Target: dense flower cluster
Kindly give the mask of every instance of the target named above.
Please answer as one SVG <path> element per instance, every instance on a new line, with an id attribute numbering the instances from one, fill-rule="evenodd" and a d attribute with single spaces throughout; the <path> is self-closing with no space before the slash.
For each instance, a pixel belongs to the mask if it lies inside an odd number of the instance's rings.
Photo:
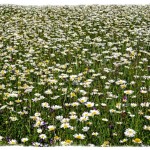
<path id="1" fill-rule="evenodd" d="M 5 5 L 1 5 L 0 8 L 0 145 L 12 145 L 53 146 L 59 145 L 64 146 L 75 145 L 98 146 L 150 146 L 150 99 L 149 95 L 150 89 L 150 67 L 149 63 L 150 53 L 150 47 L 149 42 L 150 36 L 149 5 L 141 6 L 119 6 L 115 5 L 111 6 L 60 6 L 32 7 Z"/>

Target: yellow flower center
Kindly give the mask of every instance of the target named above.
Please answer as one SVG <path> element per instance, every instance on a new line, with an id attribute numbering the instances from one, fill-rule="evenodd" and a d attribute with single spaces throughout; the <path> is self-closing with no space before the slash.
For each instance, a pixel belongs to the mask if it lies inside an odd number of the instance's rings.
<path id="1" fill-rule="evenodd" d="M 135 143 L 141 143 L 141 140 L 138 138 L 137 138 L 133 140 Z"/>
<path id="2" fill-rule="evenodd" d="M 81 139 L 82 138 L 81 135 L 76 136 L 77 139 Z"/>

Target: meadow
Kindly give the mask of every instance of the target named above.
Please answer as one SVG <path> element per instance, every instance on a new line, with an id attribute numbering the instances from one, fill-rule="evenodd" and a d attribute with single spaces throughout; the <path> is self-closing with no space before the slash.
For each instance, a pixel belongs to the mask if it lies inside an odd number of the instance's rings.
<path id="1" fill-rule="evenodd" d="M 10 145 L 37 146 L 43 147 L 54 146 L 67 146 L 71 145 L 76 146 L 96 146 L 100 147 L 111 146 L 150 146 L 150 53 L 150 5 L 117 5 L 65 6 L 45 6 L 41 7 L 33 6 L 0 5 L 0 146 Z"/>

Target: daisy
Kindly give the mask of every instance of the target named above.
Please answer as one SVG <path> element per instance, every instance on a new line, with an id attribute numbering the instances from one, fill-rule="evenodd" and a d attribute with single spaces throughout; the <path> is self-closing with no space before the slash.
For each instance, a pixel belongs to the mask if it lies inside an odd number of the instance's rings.
<path id="1" fill-rule="evenodd" d="M 47 94 L 52 94 L 52 93 L 51 89 L 46 90 L 44 93 Z"/>
<path id="2" fill-rule="evenodd" d="M 128 139 L 124 138 L 126 139 L 120 140 L 120 143 L 124 143 L 128 141 Z"/>
<path id="3" fill-rule="evenodd" d="M 62 141 L 61 144 L 63 146 L 68 146 L 72 144 L 74 142 L 71 140 L 64 140 L 66 141 Z"/>
<path id="4" fill-rule="evenodd" d="M 9 97 L 18 97 L 18 94 L 16 93 L 11 93 L 10 92 Z"/>
<path id="5" fill-rule="evenodd" d="M 84 104 L 89 108 L 94 106 L 94 103 L 92 102 L 88 102 Z"/>
<path id="6" fill-rule="evenodd" d="M 81 97 L 83 98 L 79 98 L 78 101 L 82 103 L 85 103 L 88 99 L 88 97 Z"/>
<path id="7" fill-rule="evenodd" d="M 53 125 L 49 125 L 48 127 L 49 131 L 52 131 L 56 129 L 57 128 Z"/>
<path id="8" fill-rule="evenodd" d="M 87 127 L 83 127 L 82 131 L 85 132 L 87 132 L 90 128 L 86 126 Z"/>
<path id="9" fill-rule="evenodd" d="M 146 130 L 150 131 L 150 126 L 144 125 L 143 129 Z"/>
<path id="10" fill-rule="evenodd" d="M 135 144 L 136 143 L 141 144 L 142 143 L 141 139 L 137 138 L 136 138 L 132 140 Z"/>
<path id="11" fill-rule="evenodd" d="M 42 133 L 42 129 L 40 128 L 38 128 L 37 131 L 37 133 Z"/>
<path id="12" fill-rule="evenodd" d="M 55 116 L 56 120 L 62 120 L 63 118 L 63 116 L 56 116 L 56 118 Z"/>
<path id="13" fill-rule="evenodd" d="M 100 114 L 99 110 L 90 110 L 91 116 L 98 115 Z"/>
<path id="14" fill-rule="evenodd" d="M 102 118 L 102 122 L 103 121 L 107 122 L 109 120 L 106 118 Z"/>
<path id="15" fill-rule="evenodd" d="M 44 102 L 40 105 L 44 108 L 49 108 L 50 107 L 48 103 L 46 102 Z"/>
<path id="16" fill-rule="evenodd" d="M 135 103 L 131 103 L 131 107 L 136 107 L 138 105 Z"/>
<path id="17" fill-rule="evenodd" d="M 11 145 L 16 145 L 17 143 L 18 142 L 14 139 L 10 140 L 8 143 Z"/>
<path id="18" fill-rule="evenodd" d="M 124 80 L 120 80 L 116 81 L 116 84 L 119 85 L 125 85 L 126 83 L 126 81 Z"/>
<path id="19" fill-rule="evenodd" d="M 150 120 L 150 116 L 146 115 L 144 117 L 149 120 Z"/>
<path id="20" fill-rule="evenodd" d="M 104 141 L 104 143 L 100 146 L 104 147 L 108 147 L 110 143 L 109 141 Z"/>
<path id="21" fill-rule="evenodd" d="M 72 115 L 71 114 L 70 119 L 73 120 L 77 119 L 77 116 L 76 115 Z"/>
<path id="22" fill-rule="evenodd" d="M 68 123 L 70 119 L 68 118 L 63 118 L 61 121 L 61 123 Z"/>
<path id="23" fill-rule="evenodd" d="M 70 105 L 74 107 L 75 107 L 79 105 L 79 103 L 78 102 L 74 102 Z"/>
<path id="24" fill-rule="evenodd" d="M 98 136 L 98 132 L 92 132 L 93 137 L 94 136 Z"/>
<path id="25" fill-rule="evenodd" d="M 140 93 L 144 94 L 148 92 L 145 90 L 140 90 Z"/>
<path id="26" fill-rule="evenodd" d="M 65 128 L 63 129 L 70 128 L 71 127 L 69 123 L 65 123 L 61 124 L 60 128 Z"/>
<path id="27" fill-rule="evenodd" d="M 134 137 L 136 133 L 137 132 L 132 129 L 128 128 L 129 129 L 126 129 L 124 133 L 126 135 L 124 136 L 130 137 Z"/>
<path id="28" fill-rule="evenodd" d="M 124 94 L 130 95 L 135 91 L 129 90 L 127 90 L 123 92 L 126 93 Z"/>
<path id="29" fill-rule="evenodd" d="M 85 136 L 82 134 L 74 134 L 74 136 L 73 134 L 74 138 L 79 139 L 85 139 Z"/>
<path id="30" fill-rule="evenodd" d="M 33 146 L 37 147 L 41 146 L 41 144 L 37 142 L 33 142 Z"/>
<path id="31" fill-rule="evenodd" d="M 82 117 L 80 117 L 79 121 L 82 122 L 89 120 L 89 118 L 84 116 Z"/>
<path id="32" fill-rule="evenodd" d="M 45 139 L 48 137 L 44 134 L 40 134 L 39 137 L 39 138 L 44 140 Z"/>
<path id="33" fill-rule="evenodd" d="M 54 141 L 56 141 L 60 140 L 60 137 L 58 136 L 54 136 Z"/>
<path id="34" fill-rule="evenodd" d="M 1 135 L 0 137 L 0 141 L 2 141 L 3 137 Z"/>
<path id="35" fill-rule="evenodd" d="M 17 117 L 9 117 L 11 121 L 17 121 L 18 120 Z"/>
<path id="36" fill-rule="evenodd" d="M 62 108 L 62 106 L 56 105 L 55 105 L 51 107 L 53 110 L 57 110 Z"/>
<path id="37" fill-rule="evenodd" d="M 20 140 L 24 143 L 28 141 L 28 138 L 23 138 Z"/>

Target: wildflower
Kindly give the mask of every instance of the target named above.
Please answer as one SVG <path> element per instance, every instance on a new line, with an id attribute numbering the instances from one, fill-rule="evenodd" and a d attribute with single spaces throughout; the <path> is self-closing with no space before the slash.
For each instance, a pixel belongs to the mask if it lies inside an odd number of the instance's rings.
<path id="1" fill-rule="evenodd" d="M 37 147 L 41 146 L 41 143 L 35 142 L 33 142 L 32 145 Z"/>
<path id="2" fill-rule="evenodd" d="M 53 110 L 57 110 L 62 108 L 62 106 L 56 105 L 55 105 L 51 107 Z"/>
<path id="3" fill-rule="evenodd" d="M 17 121 L 18 120 L 17 117 L 9 117 L 11 121 Z"/>
<path id="4" fill-rule="evenodd" d="M 60 137 L 58 136 L 54 136 L 54 140 L 56 141 L 60 140 Z"/>
<path id="5" fill-rule="evenodd" d="M 144 94 L 148 92 L 145 90 L 140 90 L 140 93 Z"/>
<path id="6" fill-rule="evenodd" d="M 144 117 L 148 120 L 150 120 L 150 116 L 146 115 Z"/>
<path id="7" fill-rule="evenodd" d="M 78 101 L 82 103 L 85 103 L 88 99 L 88 97 L 81 97 L 83 98 L 79 98 Z"/>
<path id="8" fill-rule="evenodd" d="M 96 146 L 94 144 L 90 144 L 89 142 L 88 146 L 92 147 Z"/>
<path id="9" fill-rule="evenodd" d="M 71 106 L 73 104 L 67 103 L 63 104 L 67 107 Z"/>
<path id="10" fill-rule="evenodd" d="M 144 125 L 143 129 L 146 130 L 150 131 L 150 126 L 148 125 L 149 126 L 145 125 Z"/>
<path id="11" fill-rule="evenodd" d="M 89 129 L 89 127 L 85 126 L 87 127 L 83 127 L 82 131 L 85 132 L 87 132 Z"/>
<path id="12" fill-rule="evenodd" d="M 20 140 L 24 143 L 28 141 L 28 138 L 23 138 Z"/>
<path id="13" fill-rule="evenodd" d="M 119 80 L 115 83 L 118 85 L 125 85 L 126 83 L 126 81 L 124 80 Z"/>
<path id="14" fill-rule="evenodd" d="M 18 97 L 18 94 L 16 93 L 11 93 L 10 92 L 9 97 Z"/>
<path id="15" fill-rule="evenodd" d="M 126 135 L 124 136 L 130 137 L 134 137 L 136 133 L 137 132 L 132 129 L 128 128 L 129 129 L 126 129 L 124 133 Z"/>
<path id="16" fill-rule="evenodd" d="M 81 139 L 81 140 L 85 139 L 85 136 L 82 134 L 74 134 L 73 136 L 77 139 Z"/>
<path id="17" fill-rule="evenodd" d="M 121 86 L 120 84 L 121 89 L 124 89 L 128 86 L 126 84 L 122 84 Z"/>
<path id="18" fill-rule="evenodd" d="M 150 105 L 150 103 L 149 102 L 146 102 L 139 104 L 143 107 L 149 107 Z"/>
<path id="19" fill-rule="evenodd" d="M 82 116 L 85 117 L 87 117 L 91 115 L 89 112 L 83 112 Z"/>
<path id="20" fill-rule="evenodd" d="M 46 90 L 44 93 L 47 94 L 52 94 L 52 93 L 51 89 Z"/>
<path id="21" fill-rule="evenodd" d="M 10 140 L 8 143 L 11 145 L 16 145 L 17 143 L 18 142 L 14 139 Z"/>
<path id="22" fill-rule="evenodd" d="M 94 106 L 94 103 L 92 102 L 88 102 L 84 104 L 89 108 Z"/>
<path id="23" fill-rule="evenodd" d="M 71 98 L 76 96 L 77 95 L 73 92 L 71 92 L 70 95 Z"/>
<path id="24" fill-rule="evenodd" d="M 135 103 L 131 103 L 131 107 L 136 107 L 138 105 Z"/>
<path id="25" fill-rule="evenodd" d="M 62 141 L 61 144 L 63 146 L 68 146 L 72 144 L 74 142 L 71 140 L 64 140 L 66 141 Z"/>
<path id="26" fill-rule="evenodd" d="M 69 112 L 70 115 L 76 115 L 76 112 L 74 111 Z"/>
<path id="27" fill-rule="evenodd" d="M 135 144 L 136 143 L 141 144 L 142 143 L 141 139 L 137 138 L 136 138 L 132 140 Z"/>
<path id="28" fill-rule="evenodd" d="M 0 141 L 2 141 L 3 137 L 1 135 L 0 137 Z"/>
<path id="29" fill-rule="evenodd" d="M 42 114 L 38 113 L 33 114 L 37 117 L 38 117 Z"/>
<path id="30" fill-rule="evenodd" d="M 44 102 L 40 105 L 44 108 L 49 108 L 50 107 L 48 103 L 46 102 Z"/>
<path id="31" fill-rule="evenodd" d="M 89 120 L 89 118 L 84 116 L 85 117 L 80 117 L 79 121 L 82 122 Z"/>
<path id="32" fill-rule="evenodd" d="M 14 101 L 17 103 L 21 103 L 22 101 L 23 100 L 18 100 L 20 99 Z"/>
<path id="33" fill-rule="evenodd" d="M 56 127 L 52 125 L 51 125 L 49 126 L 48 127 L 49 131 L 52 131 L 56 129 Z"/>
<path id="34" fill-rule="evenodd" d="M 92 132 L 93 137 L 94 136 L 98 136 L 98 132 Z"/>
<path id="35" fill-rule="evenodd" d="M 106 107 L 107 105 L 108 104 L 102 103 L 101 102 L 101 106 Z"/>
<path id="36" fill-rule="evenodd" d="M 92 125 L 92 122 L 88 121 L 90 122 L 85 123 L 88 125 Z"/>
<path id="37" fill-rule="evenodd" d="M 123 124 L 123 122 L 116 122 L 116 124 L 120 124 L 119 125 Z"/>
<path id="38" fill-rule="evenodd" d="M 71 114 L 70 119 L 74 120 L 78 118 L 77 117 L 76 115 L 72 115 Z"/>
<path id="39" fill-rule="evenodd" d="M 130 95 L 135 91 L 129 90 L 127 90 L 123 92 L 126 93 L 124 94 Z"/>
<path id="40" fill-rule="evenodd" d="M 48 137 L 44 134 L 40 134 L 39 137 L 39 138 L 44 140 L 45 139 Z"/>
<path id="41" fill-rule="evenodd" d="M 82 95 L 86 95 L 87 92 L 83 90 L 79 90 L 79 91 Z"/>
<path id="42" fill-rule="evenodd" d="M 63 118 L 63 116 L 56 116 L 57 121 L 58 120 L 62 120 Z"/>
<path id="43" fill-rule="evenodd" d="M 103 121 L 107 122 L 109 120 L 106 118 L 102 118 L 102 122 Z"/>
<path id="44" fill-rule="evenodd" d="M 90 110 L 91 116 L 98 115 L 100 114 L 99 110 Z"/>
<path id="45" fill-rule="evenodd" d="M 70 128 L 71 127 L 69 123 L 65 123 L 61 124 L 60 128 L 65 128 L 63 129 Z"/>
<path id="46" fill-rule="evenodd" d="M 124 143 L 128 141 L 128 139 L 124 138 L 126 139 L 120 140 L 120 143 Z"/>
<path id="47" fill-rule="evenodd" d="M 104 147 L 108 147 L 110 143 L 109 141 L 104 141 L 104 143 L 100 146 Z"/>
<path id="48" fill-rule="evenodd" d="M 127 96 L 124 96 L 122 101 L 125 102 L 127 102 Z"/>
<path id="49" fill-rule="evenodd" d="M 113 136 L 117 136 L 119 135 L 115 132 L 114 134 L 113 132 Z"/>
<path id="50" fill-rule="evenodd" d="M 102 79 L 106 79 L 108 77 L 104 76 L 99 77 Z"/>
<path id="51" fill-rule="evenodd" d="M 61 123 L 68 123 L 70 119 L 68 118 L 63 118 L 61 121 Z"/>
<path id="52" fill-rule="evenodd" d="M 37 131 L 37 133 L 42 133 L 42 129 L 40 128 L 38 128 Z"/>
<path id="53" fill-rule="evenodd" d="M 116 108 L 121 109 L 121 103 L 117 103 L 116 106 Z"/>
<path id="54" fill-rule="evenodd" d="M 115 113 L 117 111 L 113 109 L 110 109 L 109 112 L 111 113 Z"/>
<path id="55" fill-rule="evenodd" d="M 79 105 L 79 103 L 78 102 L 74 102 L 70 105 L 74 107 L 75 107 Z"/>

